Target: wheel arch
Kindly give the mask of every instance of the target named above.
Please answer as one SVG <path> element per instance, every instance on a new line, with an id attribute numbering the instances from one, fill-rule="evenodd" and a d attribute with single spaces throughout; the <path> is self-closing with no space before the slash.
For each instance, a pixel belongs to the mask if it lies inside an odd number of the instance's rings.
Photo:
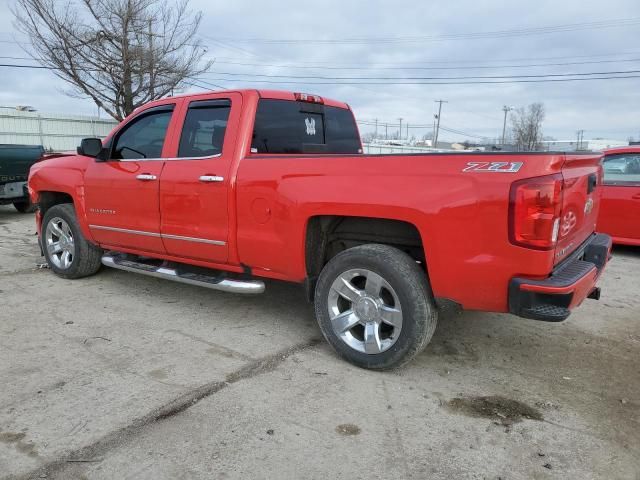
<path id="1" fill-rule="evenodd" d="M 39 209 L 43 216 L 46 214 L 47 210 L 56 205 L 60 204 L 69 203 L 73 204 L 76 209 L 74 200 L 72 196 L 68 193 L 60 191 L 40 191 L 38 193 L 37 204 Z"/>
<path id="2" fill-rule="evenodd" d="M 376 243 L 392 246 L 407 253 L 418 262 L 429 280 L 425 247 L 420 230 L 414 223 L 405 220 L 363 216 L 327 215 L 317 215 L 309 218 L 306 225 L 305 240 L 305 265 L 306 273 L 305 286 L 308 300 L 312 300 L 318 276 L 324 266 L 336 255 L 342 251 L 360 245 Z"/>
<path id="3" fill-rule="evenodd" d="M 37 192 L 35 197 L 38 208 L 38 215 L 37 219 L 39 232 L 41 229 L 41 223 L 47 211 L 55 205 L 64 204 L 72 204 L 74 208 L 79 225 L 85 238 L 90 242 L 95 243 L 93 237 L 86 221 L 84 206 L 72 193 L 62 190 L 43 190 Z"/>

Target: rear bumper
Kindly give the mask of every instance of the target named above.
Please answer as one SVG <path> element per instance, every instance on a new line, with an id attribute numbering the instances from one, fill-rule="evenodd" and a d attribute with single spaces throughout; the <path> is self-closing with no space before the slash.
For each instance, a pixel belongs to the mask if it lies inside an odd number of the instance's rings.
<path id="1" fill-rule="evenodd" d="M 565 261 L 556 268 L 548 278 L 542 280 L 538 280 L 516 277 L 511 280 L 509 287 L 509 311 L 513 314 L 526 318 L 555 322 L 564 320 L 570 315 L 570 310 L 579 305 L 587 298 L 599 298 L 600 290 L 595 285 L 606 264 L 611 257 L 612 238 L 605 234 L 594 234 Z"/>

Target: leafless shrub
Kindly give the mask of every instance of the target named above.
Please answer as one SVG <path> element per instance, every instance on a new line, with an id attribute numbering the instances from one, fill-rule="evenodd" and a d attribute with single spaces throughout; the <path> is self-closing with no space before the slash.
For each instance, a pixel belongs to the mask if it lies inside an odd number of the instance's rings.
<path id="1" fill-rule="evenodd" d="M 540 150 L 541 144 L 543 137 L 542 126 L 545 116 L 545 109 L 543 103 L 534 103 L 526 107 L 521 107 L 515 110 L 511 115 L 511 134 L 513 143 L 517 146 L 519 150 L 527 151 Z"/>

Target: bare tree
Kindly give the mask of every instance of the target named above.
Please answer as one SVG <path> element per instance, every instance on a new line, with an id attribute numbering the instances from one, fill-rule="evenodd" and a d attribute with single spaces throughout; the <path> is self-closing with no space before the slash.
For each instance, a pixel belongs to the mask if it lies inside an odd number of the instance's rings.
<path id="1" fill-rule="evenodd" d="M 90 98 L 116 120 L 121 120 L 141 105 L 151 100 L 164 97 L 187 82 L 210 68 L 212 62 L 202 62 L 207 49 L 195 38 L 201 19 L 201 13 L 190 13 L 187 0 L 171 5 L 161 0 L 70 0 L 63 2 L 59 0 L 17 0 L 13 10 L 16 28 L 30 37 L 31 45 L 29 53 L 43 65 L 48 67 L 59 77 L 73 86 L 70 95 Z"/>
<path id="2" fill-rule="evenodd" d="M 376 139 L 376 137 L 374 133 L 372 132 L 366 132 L 368 133 L 361 134 L 361 139 L 363 143 L 373 143 Z"/>
<path id="3" fill-rule="evenodd" d="M 544 103 L 533 103 L 525 107 L 521 107 L 515 110 L 511 115 L 511 134 L 513 143 L 521 150 L 529 151 L 541 149 L 541 142 L 543 137 L 542 126 L 545 116 Z"/>

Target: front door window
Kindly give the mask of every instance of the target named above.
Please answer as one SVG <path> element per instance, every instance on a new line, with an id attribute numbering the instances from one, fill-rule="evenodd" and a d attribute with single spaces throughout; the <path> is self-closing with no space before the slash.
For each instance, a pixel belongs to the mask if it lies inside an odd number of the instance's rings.
<path id="1" fill-rule="evenodd" d="M 141 115 L 140 118 L 135 119 L 122 130 L 118 135 L 115 141 L 111 156 L 115 160 L 132 160 L 157 159 L 161 157 L 167 129 L 173 112 L 169 110 L 162 110 L 160 111 L 154 111 Z"/>

